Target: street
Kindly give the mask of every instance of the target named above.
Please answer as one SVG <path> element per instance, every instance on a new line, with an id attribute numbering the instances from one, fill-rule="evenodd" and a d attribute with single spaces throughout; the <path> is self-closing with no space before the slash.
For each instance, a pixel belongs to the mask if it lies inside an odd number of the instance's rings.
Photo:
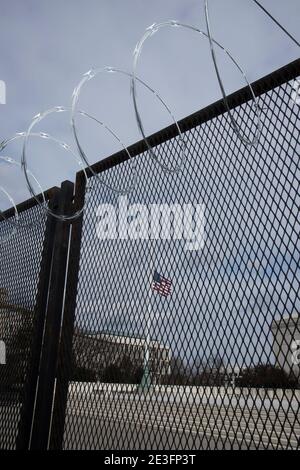
<path id="1" fill-rule="evenodd" d="M 186 397 L 161 394 L 120 393 L 113 391 L 109 393 L 83 396 L 69 400 L 65 430 L 64 447 L 68 449 L 135 449 L 164 450 L 173 449 L 184 450 L 225 448 L 264 449 L 295 449 L 299 446 L 300 430 L 298 404 L 278 403 L 269 402 L 267 407 L 265 402 L 225 397 L 208 397 L 191 401 Z"/>

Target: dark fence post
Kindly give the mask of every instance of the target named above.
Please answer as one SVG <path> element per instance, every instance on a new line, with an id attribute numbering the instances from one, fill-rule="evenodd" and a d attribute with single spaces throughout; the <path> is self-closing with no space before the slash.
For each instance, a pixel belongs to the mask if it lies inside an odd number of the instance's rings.
<path id="1" fill-rule="evenodd" d="M 72 378 L 73 366 L 73 357 L 72 348 L 74 328 L 76 303 L 81 240 L 83 217 L 82 215 L 72 223 L 72 228 L 66 288 L 65 304 L 60 346 L 55 397 L 52 422 L 50 446 L 51 449 L 61 449 L 63 446 L 63 438 L 66 415 L 69 382 Z M 84 204 L 86 181 L 85 175 L 81 172 L 77 174 L 75 189 L 74 210 L 78 211 L 82 208 Z"/>
<path id="2" fill-rule="evenodd" d="M 34 310 L 34 314 L 33 337 L 31 347 L 31 353 L 24 394 L 24 399 L 19 426 L 19 430 L 16 443 L 17 449 L 23 450 L 27 450 L 29 445 L 34 409 L 36 391 L 39 368 L 43 339 L 44 326 L 46 313 L 51 267 L 56 224 L 56 220 L 53 216 L 48 216 L 45 229 L 44 240 L 37 292 L 36 304 Z M 49 197 L 49 206 L 51 210 L 57 210 L 59 201 L 60 192 L 60 188 L 53 188 Z"/>
<path id="3" fill-rule="evenodd" d="M 69 246 L 70 224 L 57 220 L 55 224 L 55 234 L 51 265 L 51 269 L 45 319 L 45 324 L 42 351 L 40 362 L 37 392 L 36 394 L 35 407 L 29 449 L 47 449 L 50 431 L 53 397 L 54 393 L 61 325 L 64 301 L 67 264 Z M 58 209 L 58 213 L 69 213 L 73 210 L 72 203 L 74 185 L 70 182 L 66 181 L 62 183 L 59 200 Z"/>

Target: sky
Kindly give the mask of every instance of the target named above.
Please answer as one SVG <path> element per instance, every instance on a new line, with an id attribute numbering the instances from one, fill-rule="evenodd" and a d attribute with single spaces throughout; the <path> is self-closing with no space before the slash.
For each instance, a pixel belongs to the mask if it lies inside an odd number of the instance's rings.
<path id="1" fill-rule="evenodd" d="M 1 0 L 0 37 L 0 80 L 5 81 L 7 89 L 7 103 L 0 106 L 0 140 L 10 138 L 17 132 L 25 131 L 36 114 L 57 105 L 70 106 L 72 92 L 84 73 L 93 68 L 110 65 L 131 72 L 133 51 L 144 31 L 151 24 L 173 19 L 205 29 L 203 0 L 97 0 L 78 1 L 17 0 L 7 1 Z M 199 35 L 183 29 L 165 28 L 149 39 L 145 45 L 137 67 L 137 74 L 159 93 L 171 109 L 177 120 L 221 98 L 210 55 L 207 41 Z M 251 0 L 209 0 L 213 36 L 228 49 L 245 71 L 250 82 L 255 80 L 290 62 L 298 57 L 298 49 Z M 129 80 L 123 76 L 101 74 L 84 88 L 77 107 L 90 113 L 110 126 L 126 146 L 141 138 L 135 120 L 129 89 Z M 78 161 L 53 142 L 32 138 L 28 145 L 28 165 L 44 190 L 67 178 L 72 180 L 79 167 Z M 80 140 L 91 164 L 121 149 L 119 142 L 103 129 L 86 119 L 78 118 L 77 127 Z M 172 123 L 170 117 L 155 98 L 144 89 L 138 88 L 139 108 L 147 135 Z M 263 0 L 263 4 L 293 34 L 297 36 L 300 13 L 300 3 L 296 0 Z M 2 163 L 0 167 L 1 183 L 17 203 L 30 196 L 22 173 L 18 167 Z M 67 113 L 52 115 L 36 126 L 34 130 L 46 132 L 76 148 L 69 123 L 71 116 Z M 227 93 L 243 87 L 245 83 L 233 64 L 221 53 L 217 53 Z M 10 156 L 19 162 L 21 158 L 22 143 L 22 139 L 6 147 L 0 155 Z M 10 204 L 0 193 L 0 209 Z"/>

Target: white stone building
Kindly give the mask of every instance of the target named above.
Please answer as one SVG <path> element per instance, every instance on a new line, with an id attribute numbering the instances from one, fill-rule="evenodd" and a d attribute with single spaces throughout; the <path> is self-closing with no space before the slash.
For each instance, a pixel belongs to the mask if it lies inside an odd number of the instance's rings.
<path id="1" fill-rule="evenodd" d="M 125 356 L 137 367 L 143 367 L 146 347 L 146 342 L 144 338 L 129 336 L 124 336 L 104 333 L 91 334 L 78 330 L 74 333 L 73 346 L 73 351 L 77 365 L 81 367 L 85 367 L 95 371 L 98 375 L 100 371 L 113 364 L 118 365 Z M 149 345 L 149 368 L 153 377 L 159 380 L 159 377 L 170 374 L 171 353 L 169 348 L 156 341 L 151 341 Z"/>
<path id="2" fill-rule="evenodd" d="M 280 318 L 273 321 L 271 328 L 273 336 L 273 351 L 276 361 L 276 365 L 284 369 L 289 374 L 294 373 L 300 384 L 300 317 L 298 313 L 290 315 L 284 315 Z"/>

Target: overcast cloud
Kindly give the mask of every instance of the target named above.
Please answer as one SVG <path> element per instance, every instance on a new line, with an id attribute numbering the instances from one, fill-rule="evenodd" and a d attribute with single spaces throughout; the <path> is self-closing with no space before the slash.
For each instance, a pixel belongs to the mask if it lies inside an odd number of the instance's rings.
<path id="1" fill-rule="evenodd" d="M 0 105 L 0 139 L 8 138 L 16 132 L 25 130 L 35 114 L 56 105 L 70 105 L 71 94 L 83 73 L 92 68 L 110 65 L 130 71 L 132 66 L 132 54 L 135 45 L 147 27 L 153 23 L 173 19 L 205 29 L 203 0 L 89 0 L 41 1 L 1 0 L 0 37 L 0 79 L 5 81 L 7 86 L 7 105 Z M 190 32 L 173 29 L 159 32 L 146 45 L 140 61 L 138 72 L 143 79 L 157 90 L 170 106 L 177 120 L 220 98 L 220 92 L 216 81 L 206 40 Z M 298 49 L 251 0 L 210 0 L 210 10 L 214 37 L 229 49 L 245 70 L 251 82 L 298 58 Z M 140 139 L 135 123 L 129 92 L 129 81 L 121 77 L 103 77 L 90 84 L 80 102 L 80 107 L 92 113 L 112 126 L 126 145 Z M 30 146 L 29 165 L 44 188 L 58 183 L 65 178 L 72 178 L 78 168 L 76 164 L 62 165 L 62 158 L 67 163 L 69 156 L 44 142 Z M 92 163 L 120 149 L 119 145 L 95 126 L 79 122 L 80 136 Z M 300 13 L 300 1 L 264 0 L 262 4 L 274 14 L 292 34 L 297 35 Z M 148 134 L 171 123 L 170 119 L 152 97 L 148 98 L 140 92 L 142 114 Z M 72 137 L 68 125 L 69 117 L 66 112 L 63 116 L 53 116 L 41 124 L 39 128 L 72 143 Z M 223 76 L 228 93 L 245 85 L 231 63 L 220 56 Z M 3 164 L 0 168 L 2 179 L 7 179 L 7 189 L 18 202 L 29 195 L 19 176 L 6 177 Z M 7 149 L 6 153 L 20 162 L 21 141 Z"/>
<path id="2" fill-rule="evenodd" d="M 229 149 L 225 150 L 218 134 L 202 155 L 192 143 L 194 138 L 189 132 L 189 162 L 177 179 L 153 170 L 139 161 L 139 185 L 131 197 L 134 202 L 150 201 L 183 202 L 205 202 L 207 209 L 207 239 L 204 252 L 183 254 L 180 244 L 158 245 L 154 260 L 150 260 L 148 246 L 141 243 L 124 248 L 122 243 L 102 243 L 95 237 L 95 210 L 101 201 L 116 203 L 116 196 L 96 183 L 85 213 L 77 305 L 77 324 L 95 331 L 102 329 L 125 334 L 145 334 L 145 301 L 149 288 L 149 271 L 156 268 L 174 281 L 174 293 L 165 305 L 155 298 L 153 309 L 159 318 L 154 324 L 154 334 L 174 351 L 192 343 L 199 354 L 203 353 L 200 342 L 207 330 L 211 333 L 204 346 L 214 347 L 231 361 L 241 350 L 246 364 L 254 360 L 253 347 L 261 360 L 268 360 L 270 344 L 262 344 L 261 339 L 270 338 L 270 325 L 275 316 L 299 310 L 299 248 L 295 249 L 297 229 L 293 216 L 299 204 L 292 192 L 298 184 L 295 174 L 288 164 L 298 152 L 295 143 L 290 139 L 285 157 L 280 160 L 281 150 L 272 128 L 264 126 L 259 151 L 251 149 L 241 151 L 239 142 L 234 137 Z M 1 0 L 0 37 L 0 78 L 7 83 L 7 104 L 0 107 L 0 140 L 27 128 L 33 115 L 56 105 L 70 106 L 72 92 L 84 72 L 92 68 L 110 65 L 130 71 L 134 47 L 146 28 L 153 23 L 173 19 L 205 29 L 203 0 L 101 0 L 73 1 Z M 219 99 L 220 94 L 206 40 L 193 33 L 174 29 L 160 32 L 147 42 L 139 64 L 138 75 L 159 92 L 179 119 Z M 210 0 L 213 36 L 230 51 L 253 81 L 298 58 L 298 49 L 257 7 L 252 0 Z M 108 123 L 119 135 L 126 146 L 140 139 L 133 114 L 128 80 L 118 76 L 105 76 L 91 82 L 80 98 L 80 107 Z M 71 164 L 66 153 L 44 141 L 30 145 L 29 157 L 31 169 L 45 188 L 73 176 L 78 167 Z M 79 121 L 80 137 L 93 162 L 120 149 L 118 145 L 91 123 Z M 0 281 L 18 303 L 32 307 L 33 296 L 24 299 L 23 294 L 34 281 L 27 258 L 34 258 L 31 250 L 24 250 L 18 257 L 21 275 L 16 277 L 11 287 L 9 276 Z M 262 0 L 264 4 L 292 34 L 297 35 L 300 15 L 300 1 Z M 153 132 L 171 123 L 170 118 L 152 97 L 139 90 L 142 117 L 147 132 Z M 68 112 L 48 117 L 38 128 L 72 144 Z M 20 173 L 0 164 L 1 183 L 18 202 L 28 196 Z M 245 85 L 229 61 L 218 55 L 226 88 L 229 93 Z M 243 168 L 246 163 L 256 169 L 254 185 L 247 171 L 242 171 L 243 188 L 230 179 L 231 171 L 219 174 L 217 165 L 211 165 L 212 158 L 223 162 L 224 168 Z M 21 246 L 40 227 L 19 230 L 13 243 Z M 6 149 L 5 153 L 20 161 L 21 140 Z M 285 165 L 282 172 L 268 182 L 272 157 L 278 172 Z M 286 192 L 279 205 L 276 198 L 279 179 Z M 271 108 L 269 119 L 276 124 L 280 109 Z M 231 190 L 235 212 L 227 206 L 228 186 Z M 8 268 L 15 252 L 5 247 Z M 111 173 L 123 179 L 124 164 Z M 198 139 L 204 139 L 208 124 L 200 127 Z M 264 168 L 257 168 L 258 159 L 264 162 Z M 268 152 L 269 148 L 277 149 L 278 155 Z M 223 214 L 223 225 L 218 219 Z M 259 181 L 263 189 L 257 190 Z"/>

